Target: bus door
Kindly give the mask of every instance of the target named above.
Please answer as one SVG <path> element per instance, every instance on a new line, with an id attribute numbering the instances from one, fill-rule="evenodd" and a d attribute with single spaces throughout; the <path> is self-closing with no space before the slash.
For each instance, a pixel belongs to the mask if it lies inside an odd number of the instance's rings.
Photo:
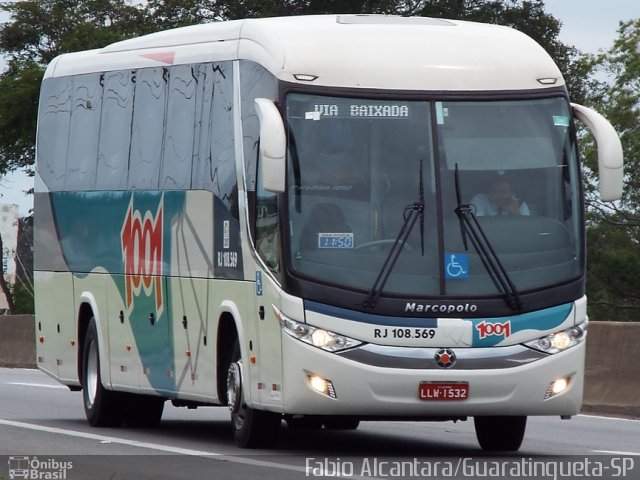
<path id="1" fill-rule="evenodd" d="M 258 383 L 259 397 L 261 405 L 278 406 L 282 405 L 282 359 L 281 330 L 273 311 L 273 306 L 280 309 L 279 288 L 267 272 L 259 267 L 256 272 L 256 285 L 254 317 L 257 321 L 257 334 L 259 342 L 259 351 L 257 355 L 258 373 Z"/>

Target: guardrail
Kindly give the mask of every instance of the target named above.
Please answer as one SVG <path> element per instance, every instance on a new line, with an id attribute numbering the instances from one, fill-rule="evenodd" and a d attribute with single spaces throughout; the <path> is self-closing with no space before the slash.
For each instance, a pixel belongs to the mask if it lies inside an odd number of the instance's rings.
<path id="1" fill-rule="evenodd" d="M 586 369 L 583 411 L 619 415 L 640 417 L 640 322 L 600 322 L 592 321 L 589 325 L 587 344 Z M 0 367 L 23 368 L 36 368 L 34 316 L 30 315 L 0 316 Z"/>
<path id="2" fill-rule="evenodd" d="M 625 415 L 640 417 L 640 322 L 595 322 L 590 322 L 588 332 L 584 399 L 582 411 Z"/>
<path id="3" fill-rule="evenodd" d="M 35 331 L 34 315 L 14 315 L 12 316 L 0 316 L 0 367 L 21 368 L 36 368 Z"/>

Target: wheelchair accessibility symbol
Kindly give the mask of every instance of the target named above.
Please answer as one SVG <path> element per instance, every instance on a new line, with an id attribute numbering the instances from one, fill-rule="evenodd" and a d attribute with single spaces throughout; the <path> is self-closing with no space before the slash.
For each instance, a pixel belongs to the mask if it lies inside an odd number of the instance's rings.
<path id="1" fill-rule="evenodd" d="M 469 277 L 469 266 L 468 268 L 469 259 L 467 254 L 455 253 L 446 253 L 444 261 L 445 263 L 445 278 L 450 279 L 464 279 Z"/>

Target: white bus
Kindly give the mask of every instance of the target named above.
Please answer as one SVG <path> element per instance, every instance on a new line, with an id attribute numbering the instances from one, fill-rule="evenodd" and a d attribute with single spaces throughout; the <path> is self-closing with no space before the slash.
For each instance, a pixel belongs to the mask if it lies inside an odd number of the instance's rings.
<path id="1" fill-rule="evenodd" d="M 160 421 L 166 399 L 185 407 L 227 405 L 235 441 L 242 447 L 272 446 L 284 420 L 290 428 L 356 429 L 361 420 L 463 420 L 473 416 L 480 447 L 490 450 L 518 450 L 530 415 L 574 416 L 581 408 L 586 332 L 584 205 L 574 119 L 584 121 L 596 138 L 600 154 L 600 187 L 603 200 L 619 199 L 622 187 L 622 147 L 611 125 L 596 112 L 570 103 L 561 73 L 546 52 L 527 36 L 509 28 L 441 19 L 340 15 L 239 20 L 176 29 L 116 43 L 98 50 L 62 55 L 50 63 L 42 83 L 37 142 L 35 221 L 36 334 L 38 367 L 74 390 L 82 390 L 86 415 L 91 425 L 153 426 Z"/>

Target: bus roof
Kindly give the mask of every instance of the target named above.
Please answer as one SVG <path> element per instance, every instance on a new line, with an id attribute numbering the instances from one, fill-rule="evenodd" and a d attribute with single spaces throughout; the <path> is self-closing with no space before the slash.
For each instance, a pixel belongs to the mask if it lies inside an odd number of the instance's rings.
<path id="1" fill-rule="evenodd" d="M 280 80 L 297 83 L 328 86 L 404 90 L 451 91 L 532 90 L 565 84 L 561 74 L 551 58 L 540 45 L 524 34 L 508 27 L 468 22 L 420 17 L 405 17 L 374 15 L 322 15 L 252 19 L 217 22 L 169 30 L 115 43 L 101 49 L 62 55 L 51 63 L 44 77 L 61 76 L 104 71 L 241 59 L 259 63 Z"/>

